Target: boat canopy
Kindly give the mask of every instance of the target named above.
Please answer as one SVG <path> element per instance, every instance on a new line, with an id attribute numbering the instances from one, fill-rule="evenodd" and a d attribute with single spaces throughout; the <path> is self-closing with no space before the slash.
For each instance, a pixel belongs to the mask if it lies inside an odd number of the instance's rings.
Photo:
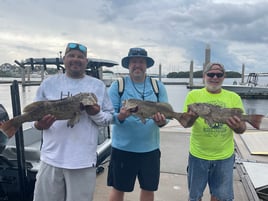
<path id="1" fill-rule="evenodd" d="M 20 62 L 16 60 L 15 59 L 15 63 L 19 65 L 20 67 L 24 69 L 28 66 L 30 66 L 33 71 L 36 65 L 43 66 L 43 70 L 46 70 L 48 65 L 52 65 L 56 66 L 57 70 L 61 70 L 64 74 L 65 70 L 63 63 L 63 59 L 61 58 L 28 58 Z M 89 61 L 87 65 L 86 74 L 91 75 L 98 78 L 102 78 L 100 71 L 102 71 L 102 68 L 100 67 L 113 67 L 118 64 L 117 62 L 110 60 L 99 59 L 93 58 L 88 58 L 88 62 Z"/>
<path id="2" fill-rule="evenodd" d="M 31 69 L 33 69 L 35 65 L 42 65 L 44 66 L 44 70 L 46 70 L 47 65 L 54 65 L 56 66 L 58 70 L 63 69 L 64 69 L 63 64 L 63 59 L 61 58 L 29 58 L 19 62 L 16 59 L 15 61 L 19 66 L 24 68 L 24 66 L 29 65 L 33 68 Z M 104 66 L 105 67 L 112 67 L 116 65 L 118 65 L 118 63 L 114 61 L 101 59 L 92 58 L 88 58 L 89 62 L 88 63 L 87 68 L 99 68 Z"/>

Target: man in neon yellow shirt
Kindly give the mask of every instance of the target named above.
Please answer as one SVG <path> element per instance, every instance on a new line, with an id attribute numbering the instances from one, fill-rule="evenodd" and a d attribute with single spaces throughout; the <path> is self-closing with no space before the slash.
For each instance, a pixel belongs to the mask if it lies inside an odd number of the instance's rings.
<path id="1" fill-rule="evenodd" d="M 217 123 L 211 126 L 205 123 L 204 119 L 198 117 L 194 124 L 193 123 L 190 139 L 190 149 L 187 172 L 188 176 L 189 201 L 201 201 L 205 187 L 208 183 L 211 195 L 211 201 L 231 201 L 234 199 L 233 188 L 233 167 L 235 158 L 234 151 L 234 145 L 233 132 L 241 134 L 246 130 L 246 123 L 242 121 L 236 116 L 228 118 L 227 124 Z M 221 88 L 225 75 L 225 70 L 223 65 L 218 63 L 210 63 L 206 65 L 203 74 L 203 78 L 205 82 L 205 88 L 190 91 L 187 96 L 184 105 L 184 110 L 193 113 L 192 111 L 188 111 L 187 105 L 198 102 L 208 103 L 218 105 L 225 108 L 240 108 L 244 110 L 242 101 L 238 94 Z"/>

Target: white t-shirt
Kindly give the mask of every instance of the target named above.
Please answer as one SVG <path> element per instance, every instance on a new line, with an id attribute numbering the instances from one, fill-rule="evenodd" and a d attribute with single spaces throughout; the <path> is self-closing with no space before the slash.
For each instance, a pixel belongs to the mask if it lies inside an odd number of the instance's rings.
<path id="1" fill-rule="evenodd" d="M 96 153 L 98 138 L 99 126 L 108 126 L 112 120 L 113 107 L 106 90 L 106 87 L 102 81 L 90 76 L 86 76 L 80 79 L 74 79 L 70 78 L 65 74 L 58 74 L 60 75 L 55 75 L 44 80 L 41 84 L 36 95 L 35 101 L 46 100 L 58 100 L 67 97 L 71 95 L 75 95 L 81 92 L 89 92 L 94 93 L 97 97 L 101 110 L 97 115 L 88 115 L 84 110 L 80 116 L 80 120 L 73 128 L 67 127 L 67 120 L 56 120 L 50 128 L 43 131 L 43 142 L 41 152 L 41 160 L 53 166 L 62 168 L 75 169 L 95 166 L 96 162 Z"/>

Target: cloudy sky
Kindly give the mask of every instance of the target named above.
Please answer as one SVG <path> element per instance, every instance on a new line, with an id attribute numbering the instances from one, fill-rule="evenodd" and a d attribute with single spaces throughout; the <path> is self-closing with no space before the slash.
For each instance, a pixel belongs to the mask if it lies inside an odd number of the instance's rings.
<path id="1" fill-rule="evenodd" d="M 178 71 L 189 71 L 190 60 L 194 60 L 194 70 L 200 70 L 204 62 L 205 48 L 209 44 L 211 48 L 211 60 L 224 63 L 227 69 L 241 72 L 241 66 L 245 63 L 246 73 L 255 72 L 268 72 L 268 45 L 268 0 L 134 0 L 57 0 L 0 0 L 0 49 L 1 53 L 0 64 L 7 63 L 14 64 L 14 60 L 23 60 L 30 57 L 58 57 L 60 51 L 64 51 L 66 44 L 71 41 L 85 44 L 88 48 L 88 57 L 111 60 L 121 63 L 121 58 L 126 56 L 130 47 L 144 47 L 155 61 L 155 67 L 148 72 L 158 72 L 158 67 L 161 62 L 163 72 Z M 123 70 L 120 65 L 113 68 L 115 72 Z"/>

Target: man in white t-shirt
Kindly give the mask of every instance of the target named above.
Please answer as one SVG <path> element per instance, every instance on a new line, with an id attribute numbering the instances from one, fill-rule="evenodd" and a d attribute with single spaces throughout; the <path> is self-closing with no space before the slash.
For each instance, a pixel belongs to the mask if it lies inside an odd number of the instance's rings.
<path id="1" fill-rule="evenodd" d="M 69 43 L 66 48 L 65 54 L 63 58 L 66 73 L 55 75 L 44 80 L 41 84 L 36 95 L 35 101 L 48 100 L 55 100 L 67 97 L 71 95 L 75 95 L 81 92 L 87 92 L 94 93 L 97 97 L 98 101 L 96 105 L 86 107 L 85 111 L 82 111 L 79 122 L 72 128 L 66 126 L 68 120 L 58 120 L 52 115 L 46 115 L 40 120 L 34 123 L 36 128 L 43 131 L 43 142 L 41 150 L 41 164 L 37 176 L 34 195 L 34 201 L 75 201 L 73 200 L 86 201 L 93 200 L 93 196 L 96 182 L 96 155 L 99 127 L 109 125 L 112 119 L 113 107 L 106 90 L 106 87 L 102 81 L 85 74 L 85 70 L 88 64 L 87 53 L 87 48 L 83 45 L 76 43 Z"/>

